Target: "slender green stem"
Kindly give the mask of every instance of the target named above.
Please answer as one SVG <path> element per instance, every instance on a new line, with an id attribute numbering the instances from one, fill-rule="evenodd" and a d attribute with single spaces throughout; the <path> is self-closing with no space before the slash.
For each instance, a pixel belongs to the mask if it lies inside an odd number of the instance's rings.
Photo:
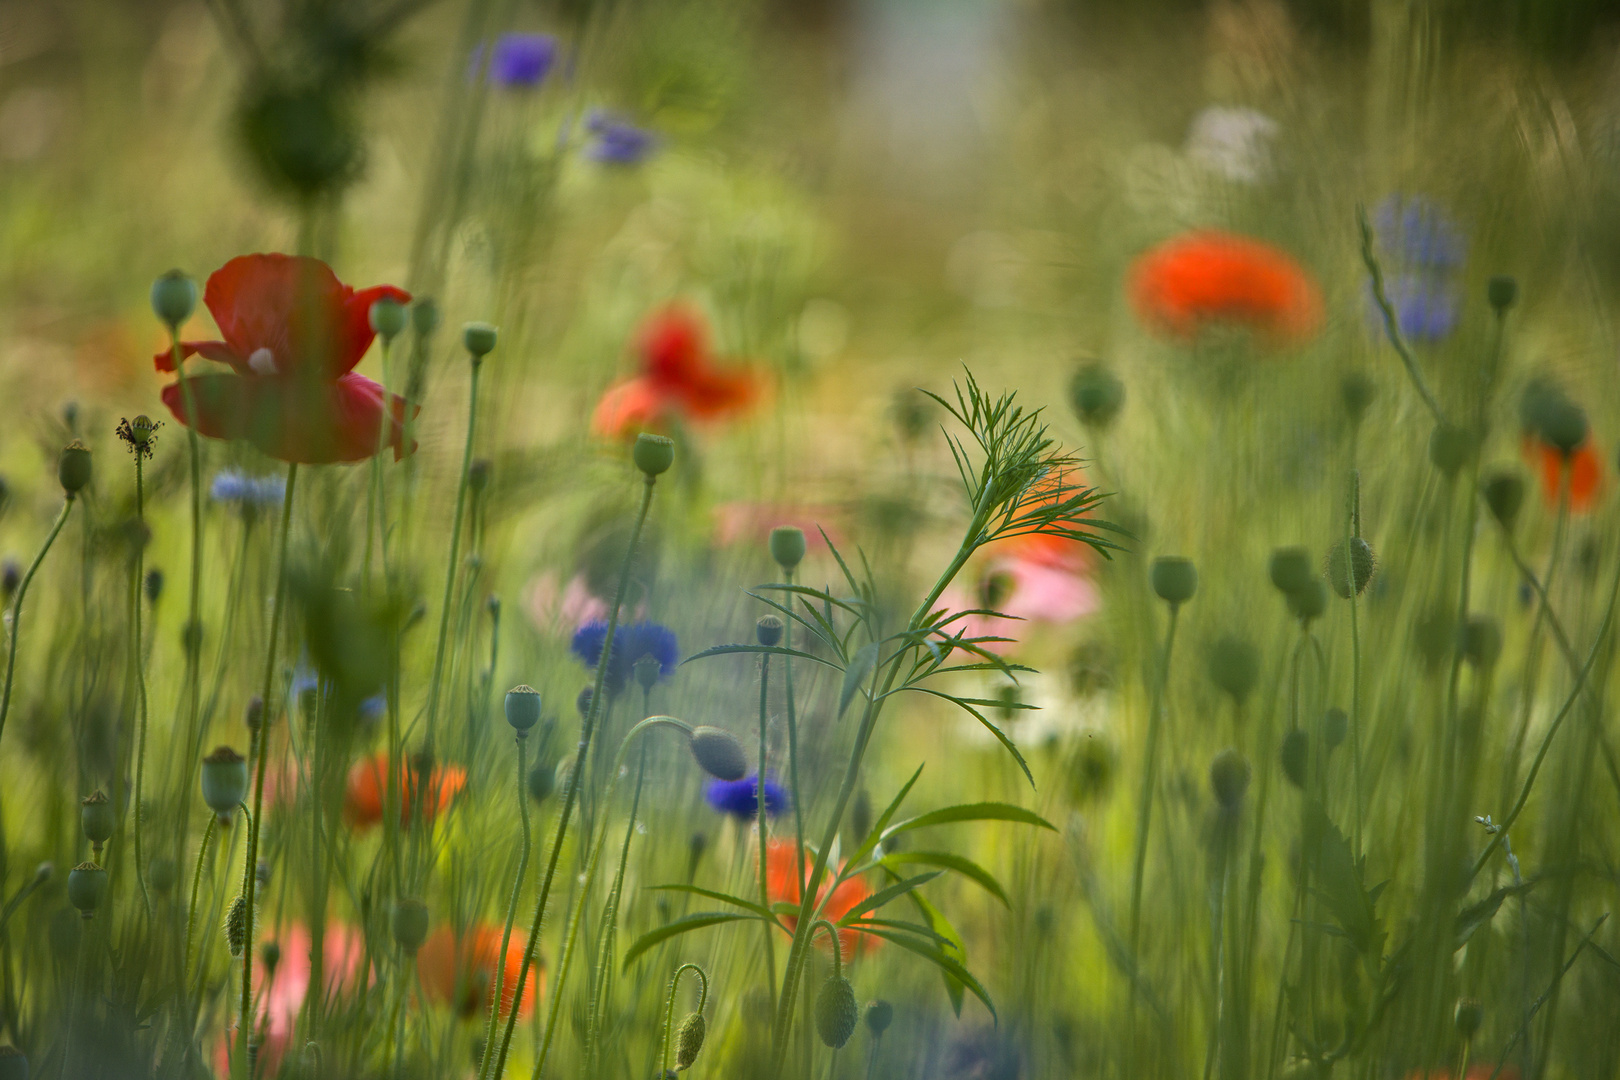
<path id="1" fill-rule="evenodd" d="M 659 1080 L 663 1080 L 669 1070 L 669 1050 L 672 1027 L 674 1001 L 677 987 L 681 974 L 688 970 L 696 972 L 700 982 L 700 997 L 697 1011 L 700 1015 L 704 1009 L 708 992 L 708 975 L 696 963 L 685 963 L 677 968 L 671 980 L 669 990 L 666 996 L 666 1006 L 661 1043 Z"/>
<path id="2" fill-rule="evenodd" d="M 239 1014 L 239 1037 L 245 1050 L 252 1046 L 251 1006 L 255 903 L 257 876 L 255 872 L 262 820 L 263 792 L 270 741 L 268 736 L 276 709 L 272 694 L 275 684 L 277 650 L 280 637 L 291 511 L 293 505 L 298 467 L 297 463 L 289 463 L 281 515 L 276 574 L 261 696 L 262 710 L 258 736 L 258 758 L 256 765 L 253 796 L 254 800 L 249 829 L 244 890 L 246 906 L 246 926 Z"/>
<path id="3" fill-rule="evenodd" d="M 479 380 L 482 363 L 480 358 L 473 356 L 471 366 L 471 381 L 469 394 L 468 419 L 454 515 L 433 671 L 430 684 L 426 726 L 426 744 L 430 752 L 434 749 L 440 692 L 444 668 L 454 586 L 458 568 L 458 555 L 467 497 L 469 473 L 476 426 Z"/>
<path id="4" fill-rule="evenodd" d="M 634 832 L 645 778 L 647 750 L 643 743 L 631 809 L 626 823 L 620 857 L 614 881 L 603 913 L 598 960 L 590 995 L 587 1022 L 587 1062 L 590 1076 L 599 1075 L 601 1070 L 601 1037 L 603 1002 L 608 998 L 613 975 L 612 962 L 620 904 L 629 851 Z M 618 781 L 619 769 L 614 770 L 614 782 Z M 605 823 L 602 837 L 606 838 Z"/>
<path id="5" fill-rule="evenodd" d="M 135 675 L 138 710 L 133 815 L 133 838 L 137 881 L 147 918 L 151 918 L 151 903 L 145 876 L 146 866 L 143 852 L 142 829 L 143 785 L 148 718 L 147 695 L 142 650 L 141 592 L 144 563 L 144 545 L 140 537 L 144 530 L 138 527 L 130 590 L 132 621 L 131 664 Z M 138 525 L 144 527 L 143 449 L 137 448 L 135 456 L 136 496 L 136 517 Z"/>
<path id="6" fill-rule="evenodd" d="M 795 693 L 791 657 L 785 654 L 782 658 L 788 739 L 789 775 L 792 807 L 794 818 L 798 880 L 803 883 L 805 875 L 804 826 L 798 764 L 798 738 Z M 787 619 L 784 628 L 784 646 L 792 649 L 793 619 Z M 785 570 L 786 583 L 791 586 L 794 582 L 794 571 Z M 787 599 L 790 607 L 794 596 L 790 593 Z"/>
<path id="7" fill-rule="evenodd" d="M 1351 588 L 1348 600 L 1350 610 L 1352 655 L 1351 688 L 1351 707 L 1349 717 L 1349 736 L 1351 743 L 1354 822 L 1353 851 L 1358 858 L 1363 850 L 1364 796 L 1362 773 L 1361 700 L 1361 641 L 1358 605 L 1359 594 L 1355 588 L 1351 541 L 1360 534 L 1360 478 L 1354 462 L 1355 442 L 1353 438 L 1350 504 L 1346 519 L 1346 570 Z"/>
<path id="8" fill-rule="evenodd" d="M 186 981 L 191 965 L 191 948 L 194 935 L 196 908 L 205 858 L 212 840 L 217 821 L 216 815 L 210 812 L 202 843 L 199 848 L 195 865 L 186 926 L 184 961 L 182 969 L 182 982 Z"/>
<path id="9" fill-rule="evenodd" d="M 74 1032 L 76 1018 L 85 971 L 86 939 L 91 935 L 92 923 L 88 914 L 84 917 L 83 927 L 78 939 L 74 979 L 71 987 L 69 1006 L 66 1019 L 63 1038 L 64 1046 L 61 1071 L 61 1075 L 65 1080 L 74 1077 L 69 1065 L 75 1045 Z"/>
<path id="10" fill-rule="evenodd" d="M 768 718 L 769 654 L 762 653 L 760 657 L 760 684 L 758 726 L 759 731 L 756 815 L 758 835 L 758 881 L 761 906 L 768 910 L 770 906 L 768 883 L 768 823 L 766 782 Z M 775 969 L 773 927 L 771 922 L 762 922 L 763 944 L 769 1002 L 774 1016 L 776 1004 Z M 802 882 L 802 856 L 801 852 L 801 878 Z"/>
<path id="11" fill-rule="evenodd" d="M 516 734 L 517 756 L 517 776 L 516 791 L 522 826 L 522 844 L 519 863 L 503 926 L 500 948 L 497 954 L 503 960 L 497 967 L 494 983 L 494 992 L 484 1038 L 485 1050 L 479 1073 L 480 1079 L 484 1076 L 493 1058 L 489 1050 L 494 1047 L 494 1035 L 502 996 L 507 951 L 529 860 L 531 844 L 531 829 L 528 805 L 527 781 L 527 731 L 519 730 Z"/>
<path id="12" fill-rule="evenodd" d="M 183 762 L 179 821 L 188 821 L 192 791 L 190 779 L 195 773 L 201 735 L 199 731 L 200 665 L 200 595 L 203 534 L 202 529 L 201 447 L 198 432 L 198 416 L 194 391 L 182 368 L 183 358 L 178 326 L 171 326 L 172 359 L 186 414 L 190 492 L 191 545 L 190 549 L 187 618 L 184 639 L 186 643 L 185 695 L 186 707 L 186 755 Z"/>
<path id="13" fill-rule="evenodd" d="M 1154 682 L 1145 750 L 1143 778 L 1138 802 L 1136 840 L 1134 851 L 1128 933 L 1128 946 L 1131 962 L 1140 968 L 1139 952 L 1141 904 L 1145 875 L 1145 867 L 1157 770 L 1157 748 L 1163 721 L 1163 702 L 1178 622 L 1179 605 L 1172 604 L 1163 648 Z M 1137 985 L 1133 979 L 1130 1012 L 1133 1028 Z"/>
<path id="14" fill-rule="evenodd" d="M 1374 251 L 1374 235 L 1364 207 L 1358 207 L 1358 219 L 1361 235 L 1361 251 L 1363 260 L 1370 274 L 1373 297 L 1382 317 L 1387 336 L 1403 363 L 1416 391 L 1439 424 L 1447 423 L 1445 417 L 1437 400 L 1427 385 L 1415 358 L 1400 331 L 1397 315 L 1387 295 L 1382 270 Z"/>
<path id="15" fill-rule="evenodd" d="M 0 694 L 0 736 L 2 736 L 8 714 L 13 685 L 17 647 L 20 636 L 20 617 L 24 600 L 30 584 L 65 523 L 75 500 L 71 493 L 67 498 L 50 532 L 20 583 L 12 603 L 10 623 L 10 637 L 4 687 Z"/>

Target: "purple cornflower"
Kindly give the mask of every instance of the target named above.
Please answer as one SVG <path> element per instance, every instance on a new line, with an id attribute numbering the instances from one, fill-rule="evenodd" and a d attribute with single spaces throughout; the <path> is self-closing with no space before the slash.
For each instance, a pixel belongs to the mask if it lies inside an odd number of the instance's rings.
<path id="1" fill-rule="evenodd" d="M 595 137 L 587 147 L 586 152 L 591 159 L 604 164 L 631 165 L 641 163 L 655 148 L 659 139 L 654 133 L 634 126 L 606 112 L 594 111 L 587 117 L 586 128 Z"/>
<path id="2" fill-rule="evenodd" d="M 759 782 L 756 774 L 734 781 L 711 780 L 706 787 L 705 798 L 712 808 L 743 820 L 756 820 L 758 815 L 758 796 Z M 764 783 L 766 815 L 775 818 L 790 806 L 790 797 L 786 788 L 768 774 Z"/>
<path id="3" fill-rule="evenodd" d="M 1429 344 L 1438 343 L 1451 335 L 1458 322 L 1460 302 L 1457 290 L 1446 282 L 1426 275 L 1400 274 L 1385 281 L 1387 296 L 1396 313 L 1396 319 L 1401 335 L 1408 341 Z M 1369 281 L 1367 296 L 1369 317 L 1376 332 L 1384 332 L 1382 315 L 1378 308 Z"/>
<path id="4" fill-rule="evenodd" d="M 508 88 L 534 88 L 542 83 L 556 61 L 558 46 L 556 38 L 550 35 L 534 33 L 507 33 L 497 39 L 490 54 L 488 78 L 492 84 Z M 475 74 L 482 58 L 482 45 L 474 51 L 472 69 Z"/>
<path id="5" fill-rule="evenodd" d="M 245 508 L 257 508 L 280 505 L 285 493 L 285 479 L 279 476 L 251 477 L 235 470 L 225 470 L 215 475 L 210 487 L 210 498 L 216 502 L 236 505 Z"/>
<path id="6" fill-rule="evenodd" d="M 661 624 L 646 621 L 618 626 L 606 670 L 604 683 L 609 693 L 618 693 L 627 683 L 636 662 L 645 656 L 651 656 L 659 663 L 659 678 L 666 678 L 674 672 L 679 660 L 678 642 L 674 631 Z M 597 620 L 583 624 L 576 630 L 571 643 L 571 651 L 587 668 L 594 668 L 600 660 L 607 631 L 607 622 Z"/>
<path id="7" fill-rule="evenodd" d="M 1390 195 L 1374 208 L 1373 219 L 1374 230 L 1383 251 L 1403 269 L 1450 270 L 1460 267 L 1466 258 L 1468 242 L 1460 227 L 1435 201 L 1423 196 Z"/>

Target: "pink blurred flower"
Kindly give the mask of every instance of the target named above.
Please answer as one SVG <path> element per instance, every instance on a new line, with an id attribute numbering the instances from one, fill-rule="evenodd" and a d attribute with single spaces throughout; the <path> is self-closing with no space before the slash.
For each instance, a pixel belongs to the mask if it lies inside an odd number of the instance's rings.
<path id="1" fill-rule="evenodd" d="M 272 974 L 257 957 L 253 973 L 258 1008 L 256 1021 L 262 1031 L 257 1068 L 262 1076 L 274 1075 L 293 1037 L 295 1026 L 309 988 L 311 974 L 310 953 L 312 942 L 309 932 L 301 923 L 290 923 L 278 932 L 265 935 L 261 942 L 275 942 L 281 954 Z M 363 935 L 356 929 L 337 922 L 327 922 L 323 947 L 325 993 L 329 996 L 356 988 L 364 950 Z M 228 1074 L 230 1046 L 223 1037 L 216 1046 L 215 1067 L 220 1076 Z M 226 1034 L 234 1041 L 234 1029 Z"/>
<path id="2" fill-rule="evenodd" d="M 994 609 L 1010 618 L 973 614 L 954 621 L 949 628 L 962 637 L 996 636 L 1013 640 L 984 644 L 986 650 L 999 654 L 1011 651 L 1026 633 L 1026 623 L 1063 625 L 1092 614 L 1099 607 L 1098 591 L 1086 572 L 1089 562 L 1083 545 L 1057 537 L 1034 535 L 999 545 L 981 565 L 971 588 L 958 583 L 945 593 L 940 603 L 951 611 Z"/>
<path id="3" fill-rule="evenodd" d="M 834 523 L 843 515 L 834 508 L 826 506 L 799 506 L 782 503 L 740 501 L 717 505 L 712 512 L 715 526 L 715 542 L 720 546 L 729 546 L 739 543 L 753 543 L 763 546 L 774 528 L 786 526 L 796 527 L 805 533 L 808 549 L 825 548 L 825 542 L 821 535 L 821 528 L 838 544 L 840 537 Z"/>
<path id="4" fill-rule="evenodd" d="M 588 622 L 606 620 L 609 614 L 607 601 L 591 593 L 583 573 L 577 573 L 563 586 L 556 571 L 544 571 L 531 580 L 524 594 L 525 609 L 535 627 L 544 633 L 573 628 Z"/>

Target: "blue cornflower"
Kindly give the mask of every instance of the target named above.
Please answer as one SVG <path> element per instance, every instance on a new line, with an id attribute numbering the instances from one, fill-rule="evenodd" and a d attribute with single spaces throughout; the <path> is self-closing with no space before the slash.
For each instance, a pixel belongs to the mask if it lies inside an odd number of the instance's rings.
<path id="1" fill-rule="evenodd" d="M 235 505 L 242 508 L 255 508 L 280 505 L 285 493 L 285 479 L 279 476 L 251 477 L 237 470 L 225 470 L 215 475 L 210 488 L 210 496 L 213 501 Z"/>
<path id="2" fill-rule="evenodd" d="M 1428 276 L 1402 274 L 1386 280 L 1386 294 L 1396 313 L 1396 320 L 1401 334 L 1407 341 L 1431 344 L 1439 342 L 1450 336 L 1457 326 L 1460 302 L 1457 290 L 1451 285 Z M 1382 315 L 1377 306 L 1369 281 L 1368 286 L 1368 304 L 1369 318 L 1378 333 L 1384 330 Z"/>
<path id="3" fill-rule="evenodd" d="M 556 60 L 559 42 L 552 35 L 533 33 L 507 33 L 497 39 L 491 52 L 488 78 L 491 83 L 508 88 L 532 88 L 543 82 Z M 475 51 L 474 62 L 475 71 L 479 55 Z"/>
<path id="4" fill-rule="evenodd" d="M 1373 224 L 1380 246 L 1392 259 L 1403 267 L 1415 269 L 1446 270 L 1459 268 L 1466 258 L 1468 242 L 1460 227 L 1436 202 L 1423 196 L 1391 195 L 1380 202 L 1374 210 Z"/>
<path id="5" fill-rule="evenodd" d="M 594 111 L 587 117 L 586 128 L 595 137 L 585 151 L 591 159 L 604 164 L 634 165 L 645 159 L 657 146 L 658 138 L 654 133 L 634 126 L 606 112 Z"/>
<path id="6" fill-rule="evenodd" d="M 756 820 L 758 815 L 758 774 L 733 781 L 713 780 L 708 783 L 705 793 L 706 801 L 716 810 L 744 820 Z M 765 781 L 765 809 L 768 817 L 777 817 L 790 806 L 790 797 L 787 789 L 767 773 Z"/>
<path id="7" fill-rule="evenodd" d="M 635 663 L 644 656 L 651 656 L 658 662 L 660 678 L 666 678 L 674 672 L 679 660 L 678 642 L 674 631 L 662 624 L 644 621 L 618 626 L 604 679 L 606 688 L 611 694 L 622 690 L 628 682 Z M 571 643 L 571 650 L 586 667 L 594 668 L 600 660 L 608 626 L 605 621 L 595 620 L 582 625 L 576 630 Z"/>
<path id="8" fill-rule="evenodd" d="M 358 707 L 359 718 L 367 724 L 379 722 L 386 714 L 387 708 L 387 694 L 380 692 L 362 700 Z"/>

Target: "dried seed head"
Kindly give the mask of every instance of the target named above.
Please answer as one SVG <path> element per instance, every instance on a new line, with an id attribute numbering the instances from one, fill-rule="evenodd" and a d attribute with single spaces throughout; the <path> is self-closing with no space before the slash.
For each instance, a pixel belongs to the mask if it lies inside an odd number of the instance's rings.
<path id="1" fill-rule="evenodd" d="M 782 620 L 774 615 L 765 615 L 756 621 L 756 639 L 762 646 L 773 647 L 779 645 L 784 635 L 785 626 Z"/>
<path id="2" fill-rule="evenodd" d="M 689 742 L 692 754 L 700 766 L 712 776 L 722 780 L 733 781 L 741 779 L 747 774 L 748 764 L 747 754 L 739 740 L 729 732 L 715 727 L 704 725 L 693 729 Z"/>
<path id="3" fill-rule="evenodd" d="M 505 696 L 504 705 L 505 716 L 508 722 L 520 736 L 524 735 L 539 721 L 542 701 L 539 692 L 527 684 L 519 684 L 508 691 Z"/>
<path id="4" fill-rule="evenodd" d="M 105 896 L 108 886 L 108 876 L 106 870 L 94 862 L 86 861 L 73 868 L 68 875 L 67 894 L 70 902 L 87 919 L 91 917 Z"/>
<path id="5" fill-rule="evenodd" d="M 116 817 L 105 793 L 99 789 L 81 800 L 81 824 L 85 837 L 98 847 L 111 838 L 116 826 Z"/>
<path id="6" fill-rule="evenodd" d="M 234 957 L 241 956 L 247 939 L 248 929 L 248 902 L 244 895 L 238 894 L 233 900 L 228 910 L 224 926 L 225 934 L 230 953 Z"/>
<path id="7" fill-rule="evenodd" d="M 818 1034 L 824 1045 L 834 1049 L 842 1048 L 852 1035 L 859 1019 L 859 1010 L 852 986 L 848 980 L 841 975 L 833 975 L 828 978 L 819 991 L 815 1003 L 815 1021 Z"/>
<path id="8" fill-rule="evenodd" d="M 687 1015 L 680 1024 L 677 1035 L 677 1071 L 684 1071 L 692 1066 L 703 1046 L 706 1034 L 706 1021 L 701 1013 L 694 1012 Z"/>

